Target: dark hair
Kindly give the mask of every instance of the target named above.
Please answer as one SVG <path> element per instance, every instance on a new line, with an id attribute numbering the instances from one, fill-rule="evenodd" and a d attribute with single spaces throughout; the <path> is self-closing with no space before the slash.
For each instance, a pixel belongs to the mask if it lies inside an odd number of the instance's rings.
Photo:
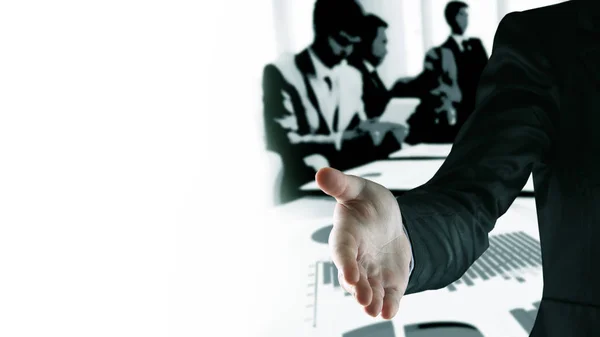
<path id="1" fill-rule="evenodd" d="M 377 16 L 372 14 L 368 14 L 370 15 L 366 15 L 362 21 L 363 27 L 361 35 L 360 34 L 361 39 L 360 43 L 357 47 L 357 52 L 364 57 L 369 54 L 372 46 L 373 42 L 377 36 L 377 32 L 379 28 L 387 28 L 388 24 L 384 20 Z"/>
<path id="2" fill-rule="evenodd" d="M 460 1 L 451 1 L 446 5 L 444 14 L 447 22 L 450 24 L 454 24 L 454 21 L 459 11 L 463 8 L 468 8 L 468 4 L 464 2 Z"/>
<path id="3" fill-rule="evenodd" d="M 370 45 L 377 36 L 377 32 L 379 28 L 388 28 L 388 24 L 384 20 L 377 16 L 372 14 L 364 16 L 363 23 L 363 31 L 361 35 L 361 40 L 365 42 L 366 45 Z"/>
<path id="4" fill-rule="evenodd" d="M 359 36 L 362 24 L 362 20 L 365 16 L 362 7 L 354 0 L 316 0 L 313 13 L 313 26 L 316 37 L 327 35 L 341 31 L 344 31 L 351 35 Z M 297 0 L 301 2 L 306 0 Z"/>

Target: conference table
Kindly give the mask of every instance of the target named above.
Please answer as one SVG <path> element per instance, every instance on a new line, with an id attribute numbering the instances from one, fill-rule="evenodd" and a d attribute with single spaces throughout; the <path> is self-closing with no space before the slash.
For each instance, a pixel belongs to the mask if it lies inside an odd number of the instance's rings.
<path id="1" fill-rule="evenodd" d="M 393 194 L 398 194 L 424 184 L 434 176 L 441 166 L 449 153 L 451 148 L 451 144 L 421 144 L 423 145 L 405 146 L 400 150 L 391 154 L 388 159 L 374 161 L 358 167 L 345 171 L 345 173 L 362 177 L 371 180 L 388 188 Z M 307 195 L 318 195 L 322 194 L 315 181 L 303 185 L 300 189 Z M 527 196 L 533 195 L 533 180 L 531 174 L 528 180 L 522 191 L 522 195 Z"/>
<path id="2" fill-rule="evenodd" d="M 489 236 L 490 247 L 461 278 L 443 288 L 405 296 L 402 300 L 399 314 L 392 321 L 369 317 L 349 294 L 340 287 L 336 267 L 331 261 L 327 240 L 332 227 L 332 218 L 335 202 L 332 198 L 316 193 L 273 209 L 271 215 L 277 224 L 270 233 L 279 239 L 272 263 L 278 265 L 273 277 L 274 290 L 277 294 L 277 314 L 271 320 L 266 336 L 367 337 L 525 337 L 529 335 L 536 317 L 543 286 L 539 236 L 534 198 L 526 195 L 518 197 L 507 212 L 499 219 L 496 226 Z M 451 148 L 447 146 L 416 146 L 392 154 L 388 160 L 371 163 L 347 172 L 371 179 L 397 191 L 411 189 L 431 178 Z M 308 184 L 302 188 L 306 191 L 315 190 L 316 185 Z M 533 191 L 530 181 L 524 190 Z"/>

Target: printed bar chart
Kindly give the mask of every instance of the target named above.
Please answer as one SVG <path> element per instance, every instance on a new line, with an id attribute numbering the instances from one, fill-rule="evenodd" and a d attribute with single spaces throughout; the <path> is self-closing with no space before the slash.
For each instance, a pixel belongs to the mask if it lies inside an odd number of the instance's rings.
<path id="1" fill-rule="evenodd" d="M 478 281 L 483 281 L 500 276 L 507 280 L 512 278 L 518 282 L 522 283 L 526 281 L 523 275 L 511 277 L 510 274 L 532 268 L 541 269 L 542 264 L 541 257 L 540 244 L 533 238 L 523 232 L 507 233 L 494 235 L 489 237 L 490 246 L 486 252 L 474 263 L 460 279 L 446 287 L 450 291 L 456 291 L 460 285 L 473 286 Z"/>

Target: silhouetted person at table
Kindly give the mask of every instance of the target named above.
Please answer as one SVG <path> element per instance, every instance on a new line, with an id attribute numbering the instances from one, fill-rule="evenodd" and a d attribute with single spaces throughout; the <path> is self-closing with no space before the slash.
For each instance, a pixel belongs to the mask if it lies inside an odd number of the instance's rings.
<path id="1" fill-rule="evenodd" d="M 479 82 L 474 112 L 460 132 L 447 159 L 430 181 L 398 197 L 381 185 L 328 168 L 319 171 L 315 179 L 323 191 L 337 199 L 336 214 L 329 242 L 333 260 L 341 274 L 341 283 L 371 315 L 388 319 L 396 315 L 403 295 L 443 288 L 460 278 L 490 245 L 488 237 L 498 218 L 506 212 L 533 173 L 542 256 L 544 287 L 537 317 L 530 337 L 600 336 L 600 244 L 600 160 L 600 135 L 596 127 L 600 123 L 598 86 L 600 79 L 600 2 L 593 0 L 572 0 L 555 5 L 506 15 L 497 29 L 492 54 Z"/>
<path id="2" fill-rule="evenodd" d="M 385 21 L 374 15 L 367 15 L 363 21 L 361 41 L 348 61 L 350 65 L 356 68 L 361 72 L 363 85 L 363 93 L 362 98 L 368 118 L 373 118 L 380 117 L 383 113 L 392 97 L 392 93 L 386 86 L 380 77 L 377 69 L 381 64 L 387 54 L 387 43 L 388 41 L 386 32 L 388 25 Z"/>
<path id="3" fill-rule="evenodd" d="M 488 61 L 488 56 L 484 47 L 480 39 L 471 37 L 471 38 L 464 36 L 468 26 L 469 15 L 467 4 L 461 1 L 450 1 L 445 8 L 445 18 L 451 30 L 451 35 L 442 45 L 443 48 L 447 48 L 453 53 L 456 64 L 459 88 L 462 94 L 462 99 L 457 105 L 457 126 L 455 135 L 473 111 L 475 106 L 475 96 L 479 80 L 484 69 Z"/>
<path id="4" fill-rule="evenodd" d="M 457 83 L 460 94 L 443 98 L 445 107 L 443 113 L 430 105 L 437 106 L 440 98 L 427 94 L 422 99 L 422 105 L 411 117 L 409 121 L 412 131 L 407 138 L 407 143 L 453 143 L 457 134 L 474 109 L 475 96 L 479 79 L 488 59 L 487 54 L 480 39 L 476 38 L 468 38 L 464 35 L 468 26 L 468 5 L 461 1 L 451 1 L 446 5 L 444 15 L 452 33 L 443 44 L 430 50 L 426 57 L 426 69 L 432 67 L 432 72 L 437 72 L 445 83 Z"/>
<path id="5" fill-rule="evenodd" d="M 297 55 L 284 55 L 275 62 L 266 66 L 263 75 L 263 104 L 267 149 L 280 155 L 283 165 L 283 174 L 280 199 L 284 203 L 300 196 L 299 187 L 312 180 L 317 169 L 326 166 L 331 166 L 342 170 L 368 162 L 382 155 L 380 147 L 389 152 L 400 148 L 393 136 L 386 133 L 378 136 L 378 130 L 371 131 L 372 122 L 367 119 L 362 101 L 362 83 L 360 73 L 344 61 L 360 40 L 360 29 L 364 14 L 361 6 L 353 0 L 317 0 L 314 7 L 313 24 L 315 35 L 313 43 Z"/>
<path id="6" fill-rule="evenodd" d="M 431 49 L 426 53 L 423 72 L 415 78 L 397 82 L 394 88 L 395 92 L 417 97 L 421 100 L 414 112 L 409 116 L 407 123 L 410 127 L 408 135 L 404 141 L 409 144 L 428 143 L 453 143 L 457 127 L 457 104 L 462 100 L 462 93 L 458 85 L 456 62 L 452 53 L 448 48 L 436 47 Z"/>

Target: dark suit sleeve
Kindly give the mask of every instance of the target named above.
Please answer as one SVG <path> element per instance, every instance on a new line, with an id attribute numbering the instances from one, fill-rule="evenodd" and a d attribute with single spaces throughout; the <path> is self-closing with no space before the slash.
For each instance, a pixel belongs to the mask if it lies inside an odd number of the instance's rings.
<path id="1" fill-rule="evenodd" d="M 397 198 L 403 217 L 405 226 L 411 241 L 414 258 L 414 268 L 410 277 L 407 294 L 442 288 L 461 277 L 471 265 L 489 247 L 488 234 L 494 227 L 497 219 L 504 214 L 525 185 L 534 165 L 547 163 L 553 152 L 554 122 L 558 104 L 547 58 L 542 55 L 539 41 L 532 32 L 532 27 L 526 27 L 521 12 L 506 15 L 499 26 L 495 38 L 492 56 L 480 80 L 475 111 L 461 130 L 450 154 L 440 169 L 429 182 Z"/>
<path id="2" fill-rule="evenodd" d="M 348 64 L 354 68 L 360 73 L 362 81 L 362 99 L 366 116 L 370 118 L 380 117 L 383 113 L 392 97 L 390 91 L 385 86 L 383 82 L 377 83 L 380 85 L 376 85 L 375 82 L 377 81 L 364 65 L 362 60 L 358 58 L 353 58 L 348 60 Z M 347 128 L 350 129 L 355 129 L 360 123 L 360 119 L 357 115 Z"/>
<path id="3" fill-rule="evenodd" d="M 385 88 L 378 88 L 372 85 L 367 84 L 363 86 L 363 94 L 362 98 L 363 100 L 365 113 L 366 113 L 368 118 L 380 117 L 384 112 L 392 97 L 389 91 Z M 368 75 L 363 75 L 363 82 L 370 81 Z"/>

